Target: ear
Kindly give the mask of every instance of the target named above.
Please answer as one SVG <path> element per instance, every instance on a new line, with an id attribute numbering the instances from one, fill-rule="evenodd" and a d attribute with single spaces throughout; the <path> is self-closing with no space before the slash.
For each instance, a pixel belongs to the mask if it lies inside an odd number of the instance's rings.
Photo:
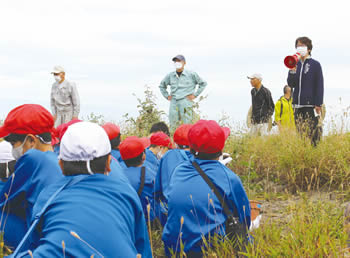
<path id="1" fill-rule="evenodd" d="M 64 167 L 63 162 L 64 161 L 60 160 L 58 162 L 63 174 L 64 174 Z"/>
<path id="2" fill-rule="evenodd" d="M 145 161 L 146 157 L 145 151 L 142 156 L 142 161 Z"/>
<path id="3" fill-rule="evenodd" d="M 108 157 L 106 163 L 105 172 L 106 170 L 105 174 L 109 174 L 107 173 L 111 172 L 111 165 L 110 167 L 111 161 L 111 155 L 108 155 Z"/>

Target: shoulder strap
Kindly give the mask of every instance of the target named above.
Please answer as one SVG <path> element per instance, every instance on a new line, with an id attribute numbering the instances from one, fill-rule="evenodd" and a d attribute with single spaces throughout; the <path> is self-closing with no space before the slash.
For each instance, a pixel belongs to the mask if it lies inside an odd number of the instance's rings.
<path id="1" fill-rule="evenodd" d="M 21 250 L 24 245 L 39 222 L 41 217 L 44 213 L 48 207 L 61 191 L 67 187 L 71 186 L 77 183 L 87 177 L 87 175 L 80 175 L 78 176 L 74 176 L 72 179 L 62 186 L 55 192 L 51 196 L 47 201 L 39 213 L 36 214 L 34 220 L 31 225 L 30 227 L 21 241 L 12 255 L 12 257 L 16 257 L 16 256 Z"/>
<path id="2" fill-rule="evenodd" d="M 138 196 L 141 196 L 142 193 L 144 188 L 145 180 L 145 171 L 146 169 L 143 165 L 141 168 L 141 176 L 140 180 L 141 178 L 140 186 L 138 190 Z"/>
<path id="3" fill-rule="evenodd" d="M 283 106 L 282 97 L 280 99 L 281 106 L 280 115 L 280 119 L 282 116 L 283 110 Z"/>
<path id="4" fill-rule="evenodd" d="M 199 173 L 200 175 L 208 185 L 213 191 L 216 196 L 220 202 L 220 203 L 223 208 L 224 212 L 227 217 L 231 215 L 232 213 L 228 207 L 222 196 L 215 185 L 214 184 L 204 172 L 200 167 L 196 161 L 193 161 L 192 163 L 193 165 Z M 232 208 L 234 208 L 234 212 L 233 213 L 234 217 L 238 217 L 238 215 L 237 211 L 235 207 Z"/>

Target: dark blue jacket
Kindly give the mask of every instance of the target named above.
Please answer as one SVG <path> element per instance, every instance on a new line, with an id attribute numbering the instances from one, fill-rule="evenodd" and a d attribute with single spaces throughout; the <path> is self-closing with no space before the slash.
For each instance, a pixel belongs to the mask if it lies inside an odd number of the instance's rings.
<path id="1" fill-rule="evenodd" d="M 323 103 L 324 90 L 324 86 L 323 75 L 321 66 L 319 62 L 311 58 L 307 58 L 303 64 L 300 60 L 297 64 L 296 72 L 290 71 L 289 72 L 287 81 L 289 86 L 293 88 L 293 104 L 299 105 L 310 106 L 321 106 Z"/>

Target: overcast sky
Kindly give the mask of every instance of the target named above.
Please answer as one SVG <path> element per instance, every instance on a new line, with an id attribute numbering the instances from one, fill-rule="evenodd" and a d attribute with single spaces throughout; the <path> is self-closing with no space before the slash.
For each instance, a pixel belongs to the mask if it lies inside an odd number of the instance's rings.
<path id="1" fill-rule="evenodd" d="M 210 119 L 219 119 L 224 111 L 235 121 L 243 121 L 250 105 L 250 85 L 246 75 L 257 72 L 264 76 L 263 84 L 271 90 L 275 101 L 281 96 L 288 70 L 283 66 L 283 60 L 286 55 L 294 53 L 294 41 L 299 36 L 309 36 L 314 43 L 313 57 L 322 64 L 325 82 L 325 103 L 334 114 L 350 105 L 350 86 L 347 77 L 350 73 L 350 33 L 348 27 L 350 23 L 348 1 L 328 1 L 324 4 L 319 1 L 221 1 L 195 1 L 191 0 L 169 1 L 165 0 L 133 1 L 100 0 L 66 1 L 35 0 L 31 1 L 3 0 L 0 7 L 0 88 L 0 118 L 4 118 L 13 107 L 25 103 L 39 103 L 49 109 L 49 98 L 53 77 L 49 74 L 54 65 L 65 66 L 68 80 L 76 81 L 81 99 L 81 114 L 85 116 L 92 112 L 103 115 L 109 120 L 119 121 L 124 113 L 137 114 L 137 102 L 132 93 L 141 96 L 146 84 L 152 88 L 158 97 L 159 107 L 167 112 L 169 103 L 162 97 L 158 89 L 159 83 L 167 73 L 174 70 L 171 58 L 179 53 L 185 55 L 188 69 L 195 71 L 209 83 L 203 94 L 208 95 L 201 108 L 203 113 Z"/>

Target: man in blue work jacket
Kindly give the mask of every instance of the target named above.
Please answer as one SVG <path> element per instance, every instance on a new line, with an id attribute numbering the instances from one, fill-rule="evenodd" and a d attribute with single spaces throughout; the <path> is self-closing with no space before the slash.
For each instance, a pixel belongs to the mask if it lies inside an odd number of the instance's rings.
<path id="1" fill-rule="evenodd" d="M 219 200 L 209 186 L 196 169 L 191 161 L 185 161 L 176 168 L 170 180 L 168 196 L 168 219 L 164 228 L 162 239 L 164 243 L 167 255 L 180 250 L 180 243 L 182 242 L 184 246 L 184 252 L 187 253 L 187 257 L 200 257 L 203 244 L 203 237 L 208 238 L 216 234 L 223 236 L 227 234 L 225 224 L 227 217 Z M 224 199 L 226 204 L 232 212 L 236 211 L 240 223 L 249 229 L 250 223 L 250 204 L 240 179 L 236 174 L 218 161 L 225 144 L 225 132 L 215 121 L 199 120 L 189 131 L 188 135 L 191 152 L 196 156 L 194 160 L 212 182 L 221 194 Z"/>
<path id="2" fill-rule="evenodd" d="M 186 62 L 184 55 L 177 55 L 171 60 L 174 62 L 175 70 L 174 72 L 170 72 L 161 82 L 159 87 L 162 94 L 166 99 L 170 101 L 169 117 L 170 127 L 174 131 L 178 124 L 182 122 L 187 124 L 192 123 L 193 117 L 193 100 L 201 94 L 206 86 L 207 86 L 207 82 L 200 78 L 198 74 L 194 72 L 184 69 Z M 170 87 L 170 93 L 166 90 L 169 85 Z M 198 90 L 195 89 L 198 84 Z"/>

